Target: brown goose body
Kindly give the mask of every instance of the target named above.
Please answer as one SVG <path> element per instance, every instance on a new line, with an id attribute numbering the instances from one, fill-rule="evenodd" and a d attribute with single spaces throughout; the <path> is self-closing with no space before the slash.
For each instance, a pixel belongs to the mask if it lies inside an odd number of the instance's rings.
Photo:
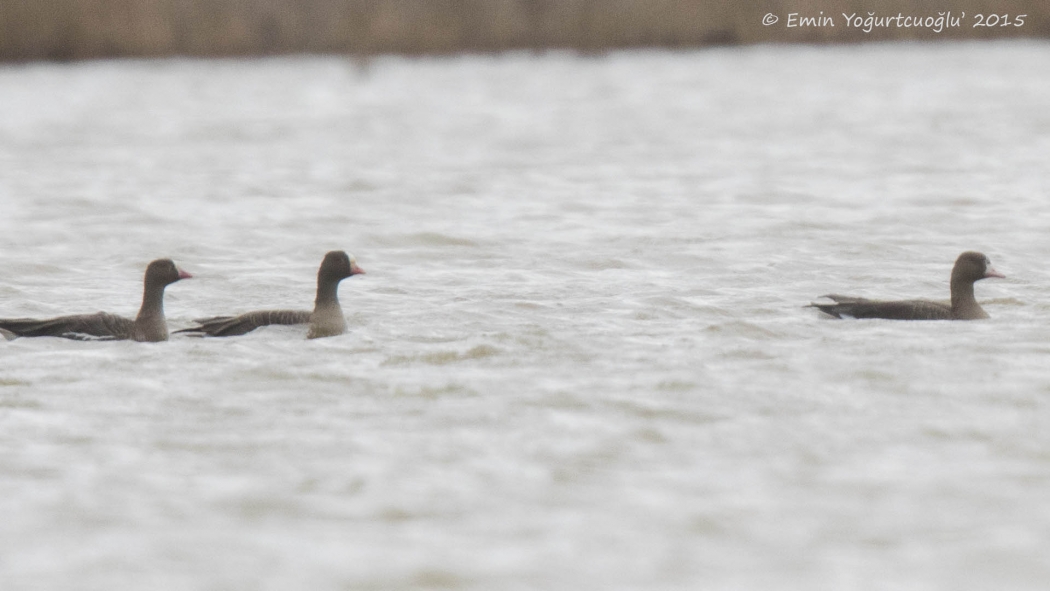
<path id="1" fill-rule="evenodd" d="M 346 331 L 347 325 L 338 298 L 338 287 L 343 278 L 366 273 L 356 263 L 355 258 L 342 251 L 332 251 L 327 253 L 318 271 L 317 292 L 313 311 L 291 310 L 268 310 L 254 311 L 234 316 L 219 316 L 197 320 L 198 326 L 177 331 L 175 333 L 187 333 L 192 335 L 221 337 L 242 335 L 264 326 L 275 325 L 294 325 L 309 324 L 308 339 L 339 335 Z"/>
<path id="2" fill-rule="evenodd" d="M 150 263 L 145 273 L 143 300 L 138 314 L 134 320 L 103 312 L 93 314 L 71 315 L 47 319 L 0 319 L 0 333 L 7 338 L 52 336 L 80 340 L 131 340 L 147 342 L 167 341 L 168 332 L 163 309 L 163 294 L 167 285 L 193 276 L 178 268 L 171 259 L 159 259 Z"/>
<path id="3" fill-rule="evenodd" d="M 831 294 L 824 296 L 835 303 L 814 303 L 809 305 L 835 318 L 876 318 L 898 320 L 968 320 L 985 319 L 989 317 L 976 300 L 974 294 L 974 282 L 989 277 L 1005 278 L 1002 274 L 995 270 L 986 256 L 979 252 L 967 251 L 958 256 L 952 271 L 950 285 L 952 302 L 946 303 L 923 300 L 886 301 Z"/>

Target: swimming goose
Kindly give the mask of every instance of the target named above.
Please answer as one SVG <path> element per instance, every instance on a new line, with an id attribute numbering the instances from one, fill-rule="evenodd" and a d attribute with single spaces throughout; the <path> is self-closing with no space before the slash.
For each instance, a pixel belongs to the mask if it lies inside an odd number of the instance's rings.
<path id="1" fill-rule="evenodd" d="M 182 279 L 192 278 L 192 274 L 179 269 L 171 259 L 159 259 L 151 262 L 147 267 L 144 278 L 144 292 L 141 306 L 135 320 L 103 312 L 93 314 L 71 315 L 42 320 L 21 318 L 17 319 L 0 319 L 0 332 L 5 338 L 53 336 L 79 340 L 132 340 L 146 342 L 164 341 L 168 339 L 168 332 L 163 309 L 163 298 L 165 287 Z"/>
<path id="2" fill-rule="evenodd" d="M 969 251 L 961 254 L 957 259 L 952 270 L 950 283 L 951 303 L 920 300 L 886 301 L 831 294 L 823 296 L 835 303 L 813 303 L 809 305 L 836 318 L 876 318 L 900 320 L 964 320 L 985 319 L 989 317 L 976 300 L 974 294 L 974 283 L 987 277 L 1006 278 L 994 269 L 987 256 L 979 252 Z"/>
<path id="3" fill-rule="evenodd" d="M 186 333 L 196 336 L 211 336 L 218 337 L 242 335 L 263 326 L 309 324 L 308 339 L 339 335 L 346 331 L 346 323 L 338 298 L 338 286 L 342 279 L 366 272 L 357 265 L 355 258 L 342 251 L 331 251 L 326 254 L 319 268 L 317 279 L 317 293 L 313 311 L 285 310 L 265 310 L 249 312 L 236 316 L 219 316 L 197 320 L 199 326 L 181 330 L 175 333 Z"/>

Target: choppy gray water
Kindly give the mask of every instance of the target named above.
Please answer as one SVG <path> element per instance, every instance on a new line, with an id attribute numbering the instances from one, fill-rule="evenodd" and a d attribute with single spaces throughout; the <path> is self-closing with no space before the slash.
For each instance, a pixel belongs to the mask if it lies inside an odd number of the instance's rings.
<path id="1" fill-rule="evenodd" d="M 197 278 L 170 286 L 165 304 L 172 329 L 201 316 L 262 308 L 311 306 L 317 265 L 327 249 L 351 250 L 369 274 L 343 282 L 341 296 L 352 331 L 339 337 L 306 342 L 303 331 L 280 327 L 225 341 L 176 338 L 161 344 L 71 342 L 46 338 L 0 342 L 0 578 L 3 589 L 1043 589 L 1050 580 L 1050 180 L 1050 44 L 987 44 L 764 47 L 687 52 L 635 52 L 588 58 L 564 54 L 376 60 L 365 68 L 334 57 L 240 61 L 132 61 L 0 67 L 0 317 L 102 311 L 135 314 L 147 261 L 169 255 Z M 982 281 L 976 292 L 993 319 L 969 324 L 822 321 L 805 303 L 825 292 L 945 299 L 952 260 L 964 249 L 983 250 L 1009 279 Z"/>

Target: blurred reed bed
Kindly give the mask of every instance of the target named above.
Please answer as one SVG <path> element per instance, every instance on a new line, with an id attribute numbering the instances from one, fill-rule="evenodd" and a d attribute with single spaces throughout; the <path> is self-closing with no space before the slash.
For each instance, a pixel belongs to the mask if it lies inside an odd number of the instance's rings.
<path id="1" fill-rule="evenodd" d="M 644 46 L 678 47 L 773 42 L 855 42 L 868 40 L 1027 37 L 1050 37 L 1050 3 L 1045 0 L 942 0 L 936 3 L 905 0 L 315 0 L 0 0 L 0 60 L 52 59 L 59 60 L 127 56 L 218 56 L 296 53 L 343 53 L 347 54 L 485 52 L 525 49 L 566 48 L 585 51 Z M 1024 26 L 972 28 L 969 24 L 937 33 L 927 28 L 879 28 L 868 33 L 844 25 L 842 13 L 935 16 L 948 10 L 956 14 L 1028 14 Z M 836 18 L 835 26 L 786 28 L 786 14 L 818 15 L 821 11 Z M 782 18 L 778 25 L 764 26 L 761 19 L 769 12 Z"/>

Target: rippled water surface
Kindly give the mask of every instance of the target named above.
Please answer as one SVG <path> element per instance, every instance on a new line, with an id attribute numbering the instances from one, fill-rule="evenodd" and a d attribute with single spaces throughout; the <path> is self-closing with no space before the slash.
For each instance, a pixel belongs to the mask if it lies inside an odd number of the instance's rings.
<path id="1" fill-rule="evenodd" d="M 687 52 L 629 52 L 591 58 L 560 54 L 377 60 L 364 64 L 324 57 L 234 61 L 135 61 L 0 66 L 0 318 L 105 311 L 134 315 L 147 261 L 169 255 L 196 277 L 168 287 L 165 310 L 173 330 L 207 315 L 276 307 L 311 308 L 317 266 L 327 249 L 352 251 L 368 274 L 344 281 L 340 293 L 351 332 L 307 342 L 304 329 L 270 328 L 232 339 L 175 338 L 165 343 L 86 343 L 47 338 L 0 341 L 0 573 L 3 589 L 1043 589 L 1050 578 L 1050 207 L 1050 45 L 1029 43 L 746 48 Z M 992 319 L 969 323 L 826 320 L 803 305 L 827 292 L 945 299 L 952 260 L 968 249 L 984 251 L 1009 279 L 981 281 L 976 292 Z"/>

